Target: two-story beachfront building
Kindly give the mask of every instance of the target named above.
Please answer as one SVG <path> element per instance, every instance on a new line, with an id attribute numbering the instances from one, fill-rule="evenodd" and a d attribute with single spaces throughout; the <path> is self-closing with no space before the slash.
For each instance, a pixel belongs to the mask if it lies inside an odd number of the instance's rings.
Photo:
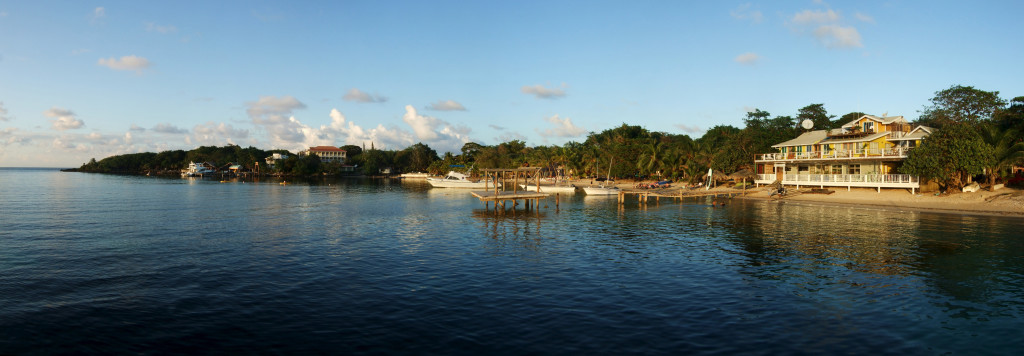
<path id="1" fill-rule="evenodd" d="M 347 158 L 347 152 L 346 150 L 331 146 L 315 146 L 317 147 L 312 147 L 299 153 L 301 155 L 317 154 L 321 160 L 321 162 L 335 162 L 344 164 Z"/>
<path id="2" fill-rule="evenodd" d="M 897 174 L 897 169 L 906 157 L 907 152 L 920 144 L 921 140 L 931 134 L 934 129 L 923 126 L 912 127 L 902 116 L 882 116 L 865 115 L 844 125 L 839 129 L 809 131 L 792 140 L 773 145 L 779 152 L 760 154 L 755 157 L 755 164 L 758 176 L 754 183 L 761 184 L 771 184 L 778 181 L 785 185 L 827 187 L 857 187 L 884 188 L 909 188 L 913 192 L 921 187 L 918 177 L 904 174 Z"/>

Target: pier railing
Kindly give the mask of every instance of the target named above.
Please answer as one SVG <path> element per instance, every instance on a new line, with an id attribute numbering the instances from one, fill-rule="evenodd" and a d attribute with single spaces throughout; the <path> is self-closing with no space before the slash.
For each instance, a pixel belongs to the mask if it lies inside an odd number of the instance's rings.
<path id="1" fill-rule="evenodd" d="M 773 153 L 760 154 L 756 155 L 755 160 L 765 162 L 793 161 L 802 160 L 841 160 L 863 158 L 906 158 L 906 153 L 913 148 L 901 147 L 895 147 L 891 148 L 887 148 L 844 150 L 815 151 L 801 152 Z"/>

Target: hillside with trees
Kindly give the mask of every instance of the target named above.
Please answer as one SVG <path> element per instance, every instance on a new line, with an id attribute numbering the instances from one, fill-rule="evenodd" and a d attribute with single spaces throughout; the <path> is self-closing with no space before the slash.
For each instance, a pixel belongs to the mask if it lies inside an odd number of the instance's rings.
<path id="1" fill-rule="evenodd" d="M 453 170 L 473 170 L 487 168 L 542 167 L 545 174 L 587 178 L 604 177 L 642 179 L 667 179 L 690 182 L 700 180 L 709 168 L 726 173 L 752 168 L 754 154 L 774 152 L 772 145 L 792 139 L 806 131 L 799 124 L 807 119 L 814 123 L 814 129 L 832 129 L 860 117 L 863 113 L 853 112 L 838 116 L 829 114 L 823 104 L 815 103 L 796 110 L 793 116 L 775 115 L 757 108 L 745 115 L 742 128 L 726 125 L 712 126 L 700 137 L 654 131 L 627 123 L 598 132 L 592 132 L 581 142 L 571 141 L 562 145 L 530 146 L 518 139 L 491 145 L 468 141 L 459 152 L 438 153 L 427 144 L 418 143 L 400 150 L 383 150 L 352 145 L 340 146 L 347 151 L 347 164 L 321 162 L 315 155 L 302 156 L 283 150 L 269 150 L 231 145 L 221 147 L 205 146 L 188 151 L 180 150 L 119 155 L 88 162 L 77 170 L 85 172 L 129 173 L 151 172 L 177 172 L 192 162 L 209 162 L 217 166 L 235 163 L 253 171 L 256 163 L 275 153 L 288 155 L 272 168 L 262 165 L 261 173 L 286 175 L 343 174 L 351 170 L 358 174 L 373 175 L 410 172 L 427 172 L 437 175 Z M 938 92 L 915 122 L 948 132 L 936 136 L 911 153 L 900 171 L 939 181 L 944 186 L 961 187 L 969 178 L 986 172 L 992 181 L 1008 176 L 1010 167 L 1022 165 L 1024 152 L 1024 96 L 1008 101 L 999 98 L 998 92 L 988 92 L 969 87 L 956 85 Z"/>

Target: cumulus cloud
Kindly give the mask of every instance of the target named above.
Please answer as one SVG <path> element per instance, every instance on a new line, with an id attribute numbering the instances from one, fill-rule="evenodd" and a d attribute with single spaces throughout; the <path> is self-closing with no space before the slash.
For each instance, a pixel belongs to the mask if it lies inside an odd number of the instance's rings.
<path id="1" fill-rule="evenodd" d="M 466 111 L 466 108 L 461 104 L 452 100 L 448 100 L 446 101 L 439 101 L 430 105 L 428 109 L 440 111 Z"/>
<path id="2" fill-rule="evenodd" d="M 825 10 L 805 10 L 797 13 L 790 19 L 789 23 L 799 32 L 810 32 L 819 43 L 827 48 L 858 48 L 863 47 L 860 34 L 856 28 L 852 26 L 844 26 L 842 23 L 842 17 L 840 13 L 830 9 Z M 858 18 L 863 20 L 859 15 Z"/>
<path id="3" fill-rule="evenodd" d="M 363 103 L 379 103 L 386 102 L 389 98 L 376 94 L 370 94 L 362 91 L 356 88 L 352 88 L 343 96 L 343 100 L 347 101 Z"/>
<path id="4" fill-rule="evenodd" d="M 232 125 L 223 123 L 215 123 L 210 121 L 206 123 L 194 126 L 192 138 L 194 143 L 202 144 L 221 145 L 227 143 L 235 144 L 237 139 L 244 139 L 249 137 L 249 131 L 244 129 L 235 129 Z"/>
<path id="5" fill-rule="evenodd" d="M 540 135 L 546 137 L 576 137 L 588 132 L 587 130 L 572 123 L 571 119 L 567 117 L 561 120 L 557 114 L 544 120 L 556 126 L 543 131 L 537 130 Z"/>
<path id="6" fill-rule="evenodd" d="M 863 47 L 859 33 L 854 27 L 845 27 L 838 25 L 827 25 L 816 28 L 813 32 L 814 36 L 819 40 L 819 42 L 828 48 L 846 48 Z"/>
<path id="7" fill-rule="evenodd" d="M 157 32 L 163 34 L 173 33 L 177 31 L 176 27 L 172 25 L 159 25 L 155 23 L 150 22 L 146 24 L 146 32 Z"/>
<path id="8" fill-rule="evenodd" d="M 747 52 L 737 56 L 734 60 L 738 63 L 748 65 L 755 65 L 760 58 L 757 54 L 751 52 Z"/>
<path id="9" fill-rule="evenodd" d="M 0 102 L 0 121 L 9 121 L 10 119 L 8 116 L 8 111 L 4 106 L 3 102 Z"/>
<path id="10" fill-rule="evenodd" d="M 405 106 L 406 113 L 403 116 L 403 121 L 407 123 L 413 130 L 418 140 L 422 142 L 427 142 L 446 150 L 456 149 L 460 149 L 462 144 L 469 142 L 468 134 L 471 129 L 464 127 L 456 127 L 442 120 L 435 118 L 418 114 L 415 108 L 410 105 Z"/>
<path id="11" fill-rule="evenodd" d="M 840 15 L 836 12 L 830 9 L 826 10 L 805 10 L 794 15 L 791 21 L 796 24 L 806 25 L 807 24 L 816 24 L 833 23 L 840 20 Z"/>
<path id="12" fill-rule="evenodd" d="M 84 126 L 84 122 L 81 120 L 76 118 L 74 113 L 72 111 L 60 108 L 54 107 L 43 112 L 45 116 L 55 118 L 55 120 L 51 120 L 53 129 L 61 131 L 80 128 Z"/>
<path id="13" fill-rule="evenodd" d="M 116 70 L 122 70 L 135 71 L 138 73 L 147 68 L 151 65 L 150 61 L 146 58 L 133 55 L 124 56 L 119 59 L 112 57 L 106 59 L 101 58 L 97 61 L 98 65 L 104 66 Z"/>
<path id="14" fill-rule="evenodd" d="M 699 127 L 695 125 L 691 126 L 683 124 L 676 124 L 675 126 L 684 132 L 694 134 L 699 133 L 704 131 Z"/>
<path id="15" fill-rule="evenodd" d="M 548 88 L 538 84 L 533 86 L 523 86 L 520 91 L 525 94 L 533 95 L 539 99 L 557 99 L 565 96 L 566 94 L 565 89 L 555 88 Z M 562 88 L 566 87 L 563 83 Z"/>
<path id="16" fill-rule="evenodd" d="M 154 132 L 162 134 L 187 134 L 189 131 L 186 129 L 178 127 L 172 124 L 164 123 L 158 123 L 153 129 Z"/>
<path id="17" fill-rule="evenodd" d="M 146 128 L 138 126 L 139 125 L 134 124 L 133 123 L 129 129 L 129 131 L 134 132 L 145 132 L 146 130 Z"/>
<path id="18" fill-rule="evenodd" d="M 752 4 L 750 3 L 746 3 L 739 6 L 739 7 L 731 11 L 730 10 L 730 15 L 735 18 L 741 20 L 749 20 L 755 23 L 759 23 L 762 21 L 763 17 L 762 13 L 758 10 L 751 10 Z"/>
<path id="19" fill-rule="evenodd" d="M 855 18 L 863 22 L 875 24 L 875 20 L 870 16 L 869 15 L 858 12 L 854 14 Z"/>

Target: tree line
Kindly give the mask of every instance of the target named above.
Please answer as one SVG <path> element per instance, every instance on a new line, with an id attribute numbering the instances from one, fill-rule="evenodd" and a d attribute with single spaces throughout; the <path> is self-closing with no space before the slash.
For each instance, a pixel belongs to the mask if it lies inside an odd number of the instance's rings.
<path id="1" fill-rule="evenodd" d="M 340 146 L 347 151 L 347 165 L 366 175 L 387 173 L 420 172 L 443 174 L 450 170 L 470 170 L 488 168 L 543 167 L 546 174 L 579 177 L 602 177 L 644 179 L 667 179 L 690 182 L 701 180 L 709 168 L 726 173 L 752 168 L 755 154 L 774 152 L 773 145 L 795 138 L 805 131 L 799 124 L 805 120 L 813 122 L 814 129 L 834 129 L 862 116 L 863 112 L 852 112 L 839 116 L 829 114 L 822 103 L 802 107 L 793 115 L 776 115 L 756 108 L 745 115 L 743 128 L 721 125 L 710 128 L 700 137 L 649 130 L 641 126 L 624 123 L 620 126 L 589 134 L 582 142 L 571 141 L 561 145 L 528 146 L 519 139 L 492 145 L 471 142 L 464 144 L 459 152 L 448 152 L 441 156 L 426 144 L 418 143 L 401 150 L 383 150 L 352 145 Z M 1005 176 L 1011 166 L 1020 165 L 1024 144 L 1024 97 L 1016 97 L 1008 102 L 998 97 L 998 91 L 988 92 L 969 87 L 956 85 L 937 92 L 915 123 L 938 129 L 920 147 L 910 152 L 900 171 L 938 181 L 945 187 L 962 186 L 969 177 L 988 172 L 992 181 Z M 315 155 L 299 156 L 284 150 L 265 150 L 228 145 L 223 147 L 204 146 L 188 151 L 181 150 L 120 155 L 87 162 L 78 170 L 92 172 L 136 172 L 154 170 L 180 170 L 190 162 L 236 163 L 250 169 L 274 152 L 290 156 L 270 169 L 261 166 L 263 172 L 300 175 L 337 174 L 345 171 L 341 164 L 321 162 Z"/>

